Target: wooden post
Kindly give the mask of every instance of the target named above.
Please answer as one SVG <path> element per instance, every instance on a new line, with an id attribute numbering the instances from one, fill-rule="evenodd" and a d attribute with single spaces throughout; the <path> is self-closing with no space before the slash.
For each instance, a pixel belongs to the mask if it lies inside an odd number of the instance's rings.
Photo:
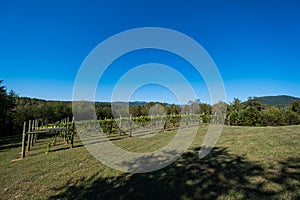
<path id="1" fill-rule="evenodd" d="M 110 123 L 110 127 L 109 134 L 113 133 L 112 132 L 113 126 L 113 118 L 111 116 Z"/>
<path id="2" fill-rule="evenodd" d="M 71 128 L 71 145 L 70 143 L 71 147 L 72 148 L 73 148 L 74 134 L 74 119 L 73 117 Z"/>
<path id="3" fill-rule="evenodd" d="M 184 114 L 185 121 L 186 123 L 185 122 L 187 128 L 188 126 L 188 119 L 187 114 Z"/>
<path id="4" fill-rule="evenodd" d="M 67 138 L 67 134 L 66 131 L 59 131 L 61 137 L 62 136 L 63 136 L 65 144 L 69 143 L 68 142 L 66 136 Z M 59 127 L 65 127 L 65 119 L 61 119 L 61 126 Z"/>
<path id="5" fill-rule="evenodd" d="M 162 119 L 164 124 L 163 125 L 163 132 L 165 132 L 167 128 L 167 117 L 165 112 L 163 115 L 163 118 Z"/>
<path id="6" fill-rule="evenodd" d="M 31 139 L 31 146 L 35 145 L 34 144 L 34 140 L 35 134 L 32 134 Z M 32 131 L 35 130 L 35 120 L 32 120 L 32 128 L 31 129 Z"/>
<path id="7" fill-rule="evenodd" d="M 35 126 L 35 130 L 38 130 L 39 126 L 38 128 L 38 121 L 36 118 Z M 38 134 L 36 134 L 38 133 L 34 134 L 34 143 L 36 143 Z"/>
<path id="8" fill-rule="evenodd" d="M 30 143 L 31 141 L 31 146 L 34 146 L 34 135 L 36 134 L 31 134 L 31 139 Z"/>
<path id="9" fill-rule="evenodd" d="M 122 116 L 120 115 L 119 129 L 120 137 L 122 134 Z"/>
<path id="10" fill-rule="evenodd" d="M 132 115 L 130 115 L 129 124 L 130 124 L 130 128 L 129 133 L 130 133 L 130 137 L 132 137 Z"/>
<path id="11" fill-rule="evenodd" d="M 65 125 L 66 131 L 67 143 L 71 142 L 70 143 L 72 142 L 68 140 L 71 140 L 71 137 L 69 133 L 69 128 L 68 121 L 69 123 L 69 118 L 67 118 L 69 117 L 65 118 Z"/>
<path id="12" fill-rule="evenodd" d="M 26 138 L 26 122 L 24 122 L 23 126 L 22 141 L 22 153 L 21 158 L 25 158 L 25 152 Z"/>
<path id="13" fill-rule="evenodd" d="M 30 151 L 30 146 L 31 138 L 31 134 L 28 134 L 27 148 L 27 151 Z M 32 131 L 31 130 L 31 120 L 29 120 L 28 132 Z"/>
<path id="14" fill-rule="evenodd" d="M 155 124 L 154 125 L 153 115 L 150 116 L 150 120 L 151 124 L 150 122 L 150 127 L 151 131 L 153 129 L 155 128 L 153 128 Z"/>

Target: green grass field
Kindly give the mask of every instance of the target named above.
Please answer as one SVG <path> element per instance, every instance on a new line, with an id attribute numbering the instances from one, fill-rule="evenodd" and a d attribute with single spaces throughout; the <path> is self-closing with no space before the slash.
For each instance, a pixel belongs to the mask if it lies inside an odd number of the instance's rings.
<path id="1" fill-rule="evenodd" d="M 206 158 L 198 159 L 198 150 L 208 127 L 204 126 L 199 128 L 197 136 L 188 151 L 175 162 L 167 167 L 157 171 L 143 174 L 130 174 L 114 170 L 102 164 L 91 156 L 76 136 L 73 150 L 69 149 L 68 145 L 64 145 L 63 141 L 59 140 L 57 145 L 53 147 L 49 153 L 45 155 L 46 145 L 50 138 L 39 139 L 30 152 L 26 153 L 26 158 L 18 161 L 11 161 L 20 157 L 21 145 L 21 136 L 13 138 L 1 138 L 0 145 L 0 170 L 1 174 L 0 183 L 0 199 L 300 199 L 300 126 L 274 127 L 224 127 L 222 134 L 216 146 Z M 124 149 L 136 152 L 143 152 L 153 150 L 166 144 L 176 132 L 171 131 L 159 134 L 154 137 L 144 140 L 122 136 L 113 136 L 113 142 Z"/>

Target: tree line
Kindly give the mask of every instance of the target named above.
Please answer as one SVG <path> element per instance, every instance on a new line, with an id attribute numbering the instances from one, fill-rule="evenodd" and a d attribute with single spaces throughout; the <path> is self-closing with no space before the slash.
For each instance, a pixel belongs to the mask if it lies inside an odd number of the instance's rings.
<path id="1" fill-rule="evenodd" d="M 150 102 L 142 104 L 131 103 L 127 104 L 121 102 L 112 104 L 108 102 L 85 102 L 87 101 L 74 102 L 77 108 L 72 111 L 72 101 L 48 101 L 39 99 L 24 97 L 19 97 L 14 91 L 8 91 L 0 79 L 0 136 L 12 135 L 21 133 L 23 122 L 33 119 L 38 119 L 40 124 L 44 124 L 54 123 L 68 117 L 72 118 L 74 112 L 83 120 L 96 118 L 100 120 L 109 119 L 120 116 L 127 117 L 130 115 L 137 117 L 153 115 L 169 115 L 192 114 L 200 114 L 204 123 L 209 123 L 213 115 L 223 109 L 221 113 L 226 111 L 225 122 L 227 125 L 242 126 L 272 126 L 293 125 L 300 124 L 300 99 L 287 105 L 277 106 L 269 106 L 260 103 L 257 98 L 249 98 L 247 102 L 242 102 L 238 98 L 234 98 L 233 102 L 229 103 L 221 102 L 211 105 L 206 103 L 202 103 L 199 99 L 189 102 L 185 105 L 180 105 L 155 102 Z M 91 112 L 91 108 L 95 113 Z"/>
<path id="2" fill-rule="evenodd" d="M 226 122 L 230 125 L 241 126 L 276 126 L 291 125 L 295 125 L 300 124 L 300 100 L 297 100 L 287 105 L 282 105 L 274 106 L 265 105 L 260 103 L 257 98 L 249 98 L 248 101 L 242 103 L 238 98 L 234 98 L 233 102 L 228 105 L 227 112 Z"/>

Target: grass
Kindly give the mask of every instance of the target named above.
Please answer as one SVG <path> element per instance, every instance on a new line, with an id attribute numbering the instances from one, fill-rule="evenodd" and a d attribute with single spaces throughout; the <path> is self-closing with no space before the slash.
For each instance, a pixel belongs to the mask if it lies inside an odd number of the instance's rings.
<path id="1" fill-rule="evenodd" d="M 0 145 L 0 199 L 300 199 L 300 126 L 272 127 L 224 127 L 222 134 L 216 146 L 207 157 L 200 160 L 197 155 L 207 129 L 206 125 L 202 126 L 189 150 L 181 156 L 178 160 L 167 167 L 157 171 L 143 174 L 131 174 L 118 171 L 105 166 L 94 158 L 81 143 L 78 138 L 75 138 L 74 149 L 69 149 L 60 139 L 57 145 L 51 148 L 49 153 L 45 155 L 46 145 L 50 138 L 41 138 L 26 155 L 25 159 L 13 162 L 11 161 L 20 157 L 21 143 L 21 136 L 12 138 L 1 138 Z M 153 137 L 146 139 L 122 136 L 111 136 L 112 141 L 121 148 L 136 152 L 147 152 L 163 146 L 174 137 L 175 131 L 160 133 Z"/>

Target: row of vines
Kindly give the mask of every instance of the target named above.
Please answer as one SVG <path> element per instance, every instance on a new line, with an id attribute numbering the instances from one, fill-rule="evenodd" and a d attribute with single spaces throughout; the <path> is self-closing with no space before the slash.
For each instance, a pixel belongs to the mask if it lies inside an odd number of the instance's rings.
<path id="1" fill-rule="evenodd" d="M 188 114 L 186 115 L 173 115 L 151 116 L 129 117 L 123 117 L 100 120 L 97 120 L 104 134 L 121 134 L 119 135 L 127 134 L 131 135 L 132 134 L 142 133 L 148 131 L 159 131 L 164 132 L 164 131 L 177 129 L 179 127 L 183 127 L 196 126 L 204 124 L 210 123 L 214 118 L 209 115 L 201 114 Z M 85 120 L 87 121 L 82 121 L 76 122 L 76 130 L 79 134 L 85 132 L 91 128 L 91 124 L 95 123 L 95 121 L 89 121 Z"/>

